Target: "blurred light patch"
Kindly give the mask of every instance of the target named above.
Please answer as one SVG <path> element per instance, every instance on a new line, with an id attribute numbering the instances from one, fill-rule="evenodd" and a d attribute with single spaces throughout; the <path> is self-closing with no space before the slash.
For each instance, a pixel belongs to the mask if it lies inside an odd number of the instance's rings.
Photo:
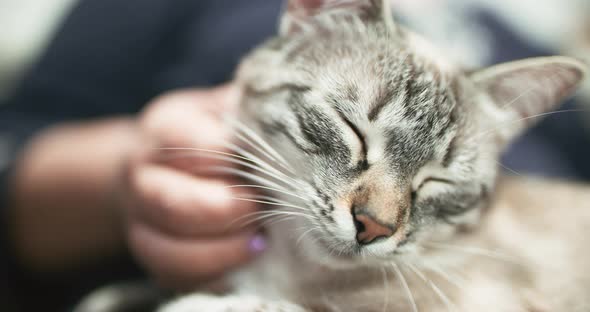
<path id="1" fill-rule="evenodd" d="M 34 61 L 36 56 L 41 52 L 56 27 L 76 0 L 0 0 L 0 100 L 2 100 L 16 83 L 29 64 Z"/>

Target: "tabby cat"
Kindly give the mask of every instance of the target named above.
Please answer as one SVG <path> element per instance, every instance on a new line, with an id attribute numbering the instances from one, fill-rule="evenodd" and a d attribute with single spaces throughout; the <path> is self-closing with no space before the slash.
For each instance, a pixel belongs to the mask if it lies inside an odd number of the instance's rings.
<path id="1" fill-rule="evenodd" d="M 243 90 L 240 121 L 232 121 L 243 144 L 238 148 L 251 170 L 240 173 L 253 180 L 252 187 L 268 191 L 267 196 L 244 198 L 265 203 L 270 209 L 257 215 L 259 219 L 274 218 L 269 226 L 270 248 L 256 263 L 231 277 L 232 293 L 225 296 L 195 294 L 180 298 L 161 308 L 163 312 L 213 311 L 529 311 L 590 311 L 590 188 L 529 179 L 498 177 L 498 158 L 506 146 L 527 127 L 552 110 L 574 91 L 585 75 L 584 64 L 566 57 L 548 57 L 524 60 L 475 71 L 465 70 L 446 60 L 428 41 L 395 23 L 386 0 L 290 0 L 280 25 L 280 34 L 253 51 L 242 63 L 235 79 Z"/>

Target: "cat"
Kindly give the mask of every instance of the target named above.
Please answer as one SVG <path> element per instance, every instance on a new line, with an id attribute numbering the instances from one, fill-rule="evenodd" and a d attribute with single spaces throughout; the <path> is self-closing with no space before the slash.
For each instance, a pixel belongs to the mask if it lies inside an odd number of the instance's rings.
<path id="1" fill-rule="evenodd" d="M 269 210 L 257 215 L 258 219 L 275 218 L 269 226 L 269 249 L 258 261 L 229 279 L 233 292 L 223 297 L 199 293 L 181 297 L 160 308 L 161 312 L 220 311 L 315 311 L 590 311 L 590 238 L 590 187 L 522 178 L 507 178 L 499 176 L 497 158 L 512 140 L 574 91 L 585 76 L 585 64 L 565 56 L 529 59 L 472 71 L 460 68 L 443 57 L 428 41 L 395 23 L 387 0 L 289 0 L 280 27 L 280 34 L 253 51 L 241 63 L 235 81 L 243 90 L 240 121 L 232 121 L 243 144 L 233 149 L 249 160 L 250 171 L 241 173 L 254 181 L 252 187 L 270 191 L 269 196 L 243 198 L 267 203 Z"/>

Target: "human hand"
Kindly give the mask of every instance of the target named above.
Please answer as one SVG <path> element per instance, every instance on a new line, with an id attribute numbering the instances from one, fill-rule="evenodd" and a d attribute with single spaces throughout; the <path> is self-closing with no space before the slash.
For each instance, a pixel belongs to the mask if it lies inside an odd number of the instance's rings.
<path id="1" fill-rule="evenodd" d="M 252 203 L 233 199 L 249 190 L 228 187 L 239 183 L 227 177 L 214 174 L 207 169 L 219 165 L 228 166 L 228 163 L 195 153 L 186 158 L 188 150 L 184 151 L 185 157 L 174 157 L 174 152 L 164 148 L 192 148 L 227 152 L 221 145 L 231 139 L 230 129 L 224 125 L 221 115 L 225 113 L 235 113 L 238 95 L 234 87 L 226 86 L 210 90 L 193 90 L 173 92 L 153 101 L 139 119 L 139 129 L 147 145 L 142 152 L 129 160 L 125 176 L 126 185 L 123 200 L 128 212 L 127 227 L 130 247 L 143 266 L 163 285 L 175 288 L 193 287 L 197 284 L 215 279 L 224 273 L 249 261 L 264 249 L 266 243 L 255 227 L 242 228 L 234 221 L 256 211 L 257 207 Z"/>

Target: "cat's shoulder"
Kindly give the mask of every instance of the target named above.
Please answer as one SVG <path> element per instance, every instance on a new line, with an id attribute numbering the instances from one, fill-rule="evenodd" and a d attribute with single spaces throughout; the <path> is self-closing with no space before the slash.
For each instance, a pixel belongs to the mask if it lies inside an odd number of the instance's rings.
<path id="1" fill-rule="evenodd" d="M 503 176 L 498 180 L 497 187 L 497 193 L 502 197 L 515 198 L 527 198 L 532 197 L 547 200 L 573 196 L 575 198 L 579 196 L 582 198 L 590 198 L 590 183 L 538 177 L 514 176 Z"/>
<path id="2" fill-rule="evenodd" d="M 497 187 L 492 205 L 493 209 L 497 209 L 503 211 L 510 211 L 514 216 L 519 217 L 534 218 L 536 217 L 548 220 L 553 218 L 582 217 L 590 218 L 590 184 L 581 182 L 570 181 L 555 179 L 532 177 L 525 177 L 503 176 L 498 181 Z"/>

